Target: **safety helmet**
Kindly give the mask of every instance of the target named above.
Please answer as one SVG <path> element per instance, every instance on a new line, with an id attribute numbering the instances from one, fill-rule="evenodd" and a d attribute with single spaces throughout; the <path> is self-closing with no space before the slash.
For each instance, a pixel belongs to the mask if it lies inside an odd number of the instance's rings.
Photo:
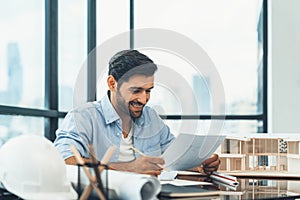
<path id="1" fill-rule="evenodd" d="M 52 143 L 43 136 L 33 135 L 23 135 L 14 138 L 5 143 L 0 149 L 0 181 L 8 191 L 24 199 L 48 200 L 67 199 L 77 199 L 77 194 L 68 180 L 67 181 L 66 167 L 63 159 Z"/>

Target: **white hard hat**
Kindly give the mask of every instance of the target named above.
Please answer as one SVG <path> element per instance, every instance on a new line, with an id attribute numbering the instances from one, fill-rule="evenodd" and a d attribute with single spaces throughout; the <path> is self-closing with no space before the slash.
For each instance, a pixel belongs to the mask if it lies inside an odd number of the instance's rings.
<path id="1" fill-rule="evenodd" d="M 37 199 L 42 200 L 49 199 L 77 199 L 77 194 L 71 185 L 70 181 L 67 180 L 66 167 L 62 157 L 50 141 L 42 136 L 34 135 L 21 135 L 10 140 L 1 147 L 0 152 L 0 180 L 8 191 L 24 199 Z"/>

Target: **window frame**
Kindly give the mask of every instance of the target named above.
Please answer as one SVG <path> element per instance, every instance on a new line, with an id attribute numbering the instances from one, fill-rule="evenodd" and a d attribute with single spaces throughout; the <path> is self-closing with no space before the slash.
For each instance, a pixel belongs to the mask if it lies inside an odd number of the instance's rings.
<path id="1" fill-rule="evenodd" d="M 55 132 L 58 127 L 58 118 L 64 118 L 67 112 L 62 112 L 59 110 L 58 89 L 58 21 L 58 0 L 45 0 L 45 81 L 45 109 L 38 109 L 14 106 L 0 105 L 0 115 L 16 115 L 38 117 L 45 117 L 44 130 L 44 135 L 53 142 L 55 139 Z M 257 132 L 268 133 L 268 95 L 267 97 L 268 89 L 268 41 L 268 7 L 267 0 L 263 0 L 262 5 L 262 9 L 258 26 L 260 26 L 260 36 L 263 44 L 262 77 L 262 114 L 252 115 L 168 115 L 160 115 L 162 119 L 171 120 L 204 120 L 219 119 L 232 120 L 253 120 L 262 121 L 263 125 L 262 129 Z M 88 21 L 87 32 L 87 53 L 89 54 L 96 46 L 97 35 L 96 32 L 97 27 L 96 14 L 96 0 L 87 0 L 87 17 Z M 87 101 L 92 101 L 96 100 L 96 58 L 92 56 L 92 60 L 88 60 L 88 66 Z M 129 26 L 130 34 L 130 48 L 134 48 L 134 0 L 129 0 L 130 8 L 129 18 L 130 20 Z"/>

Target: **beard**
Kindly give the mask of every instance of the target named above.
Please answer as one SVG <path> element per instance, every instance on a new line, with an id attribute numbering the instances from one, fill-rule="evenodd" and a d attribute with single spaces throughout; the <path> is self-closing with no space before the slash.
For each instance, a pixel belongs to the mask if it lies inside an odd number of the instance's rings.
<path id="1" fill-rule="evenodd" d="M 117 106 L 120 111 L 125 114 L 130 116 L 133 119 L 139 118 L 142 114 L 143 109 L 144 105 L 136 100 L 130 101 L 129 100 L 128 104 L 122 96 L 119 90 L 117 90 L 116 95 Z M 137 107 L 141 108 L 140 110 L 136 111 L 132 110 L 131 107 Z"/>

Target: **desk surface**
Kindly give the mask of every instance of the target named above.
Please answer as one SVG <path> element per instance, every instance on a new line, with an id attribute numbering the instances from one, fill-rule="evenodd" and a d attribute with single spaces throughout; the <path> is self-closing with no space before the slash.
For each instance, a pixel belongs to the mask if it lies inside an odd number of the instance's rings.
<path id="1" fill-rule="evenodd" d="M 221 190 L 221 192 L 219 199 L 293 199 L 300 198 L 300 179 L 297 180 L 295 179 L 290 180 L 278 178 L 266 178 L 260 179 L 256 177 L 254 178 L 248 178 L 250 177 L 244 178 L 238 178 L 239 186 L 234 190 L 218 185 L 213 185 Z M 210 181 L 206 177 L 200 176 L 186 176 L 182 175 L 177 178 L 198 181 Z M 215 197 L 210 199 L 216 199 Z"/>
<path id="2" fill-rule="evenodd" d="M 235 199 L 243 200 L 250 199 L 293 199 L 300 198 L 300 180 L 268 179 L 246 178 L 238 178 L 239 185 L 235 191 L 219 185 L 215 185 L 212 187 L 217 187 L 222 191 L 220 196 L 209 197 L 195 198 L 198 199 L 212 199 L 216 200 L 216 199 L 220 200 Z M 21 199 L 13 195 L 2 189 L 0 189 L 0 199 L 7 200 L 19 200 Z M 182 175 L 178 177 L 182 179 L 191 180 L 204 181 L 207 177 L 199 176 L 184 176 Z M 162 199 L 167 199 L 165 198 L 159 198 Z M 175 199 L 179 200 L 178 198 Z"/>

